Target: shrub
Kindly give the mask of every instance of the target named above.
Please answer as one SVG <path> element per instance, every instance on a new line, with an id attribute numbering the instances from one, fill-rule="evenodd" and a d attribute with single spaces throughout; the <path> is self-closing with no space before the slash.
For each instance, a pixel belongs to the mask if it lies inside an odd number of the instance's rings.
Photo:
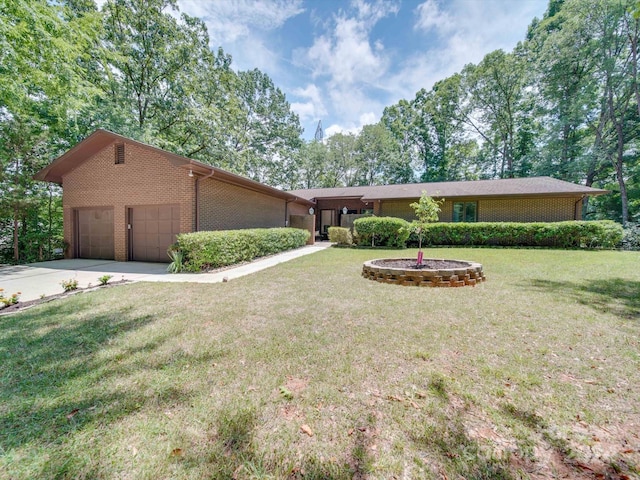
<path id="1" fill-rule="evenodd" d="M 75 279 L 70 279 L 68 280 L 64 280 L 60 282 L 61 286 L 62 286 L 64 291 L 67 292 L 75 290 L 78 288 L 78 281 Z"/>
<path id="2" fill-rule="evenodd" d="M 18 303 L 21 292 L 14 293 L 11 295 L 7 297 L 4 294 L 4 289 L 0 288 L 0 308 L 2 308 L 10 306 L 15 304 Z"/>
<path id="3" fill-rule="evenodd" d="M 187 271 L 199 271 L 231 265 L 251 260 L 255 258 L 280 252 L 300 247 L 306 244 L 310 234 L 307 230 L 291 228 L 273 228 L 269 229 L 254 229 L 198 232 L 182 234 L 178 235 L 177 242 L 171 247 L 171 251 L 178 252 L 182 255 L 182 264 Z M 171 258 L 175 261 L 175 256 Z"/>
<path id="4" fill-rule="evenodd" d="M 98 278 L 99 284 L 99 285 L 103 286 L 108 284 L 109 280 L 114 277 L 111 275 L 104 275 Z"/>
<path id="5" fill-rule="evenodd" d="M 344 246 L 349 246 L 353 244 L 353 239 L 350 231 L 348 228 L 340 227 L 329 227 L 328 232 L 330 242 L 336 243 L 336 244 Z"/>
<path id="6" fill-rule="evenodd" d="M 173 245 L 169 247 L 169 248 L 167 253 L 171 260 L 171 261 L 167 267 L 167 272 L 172 273 L 180 273 L 184 268 L 184 256 L 183 252 L 179 250 L 177 245 Z"/>
<path id="7" fill-rule="evenodd" d="M 630 250 L 640 250 L 640 224 L 634 224 L 628 223 L 624 228 L 623 239 L 621 245 L 623 249 Z"/>
<path id="8" fill-rule="evenodd" d="M 408 222 L 402 219 L 393 217 L 366 217 L 354 220 L 354 230 L 356 231 L 358 244 L 364 246 L 384 246 L 396 248 L 404 248 L 409 235 Z"/>
<path id="9" fill-rule="evenodd" d="M 477 245 L 500 246 L 541 246 L 565 248 L 613 248 L 621 242 L 623 230 L 620 225 L 612 221 L 569 221 L 549 223 L 503 223 L 499 222 L 491 223 L 441 223 L 428 225 L 425 232 L 426 242 L 433 245 Z"/>

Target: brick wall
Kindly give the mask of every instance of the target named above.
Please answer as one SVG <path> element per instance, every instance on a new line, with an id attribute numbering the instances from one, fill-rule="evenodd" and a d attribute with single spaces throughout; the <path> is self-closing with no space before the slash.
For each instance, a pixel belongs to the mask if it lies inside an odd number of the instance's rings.
<path id="1" fill-rule="evenodd" d="M 257 228 L 284 227 L 286 218 L 286 201 L 244 188 L 219 181 L 214 178 L 209 178 L 200 182 L 199 189 L 199 230 L 203 231 L 210 230 L 221 230 Z"/>
<path id="2" fill-rule="evenodd" d="M 552 222 L 573 220 L 580 217 L 579 212 L 580 204 L 578 204 L 578 217 L 575 217 L 577 198 L 563 197 L 548 197 L 543 198 L 519 198 L 485 199 L 477 200 L 477 220 L 481 222 Z M 415 218 L 414 211 L 409 205 L 418 199 L 381 201 L 379 216 L 389 216 L 403 218 L 410 221 Z M 446 200 L 441 208 L 439 218 L 441 222 L 451 222 L 453 218 L 453 201 L 474 201 L 474 199 Z"/>
<path id="3" fill-rule="evenodd" d="M 125 142 L 125 163 L 115 165 L 115 143 L 111 144 L 64 176 L 63 182 L 64 236 L 70 247 L 68 256 L 75 257 L 73 212 L 76 208 L 99 207 L 114 207 L 114 238 L 115 260 L 124 261 L 128 260 L 127 209 L 132 206 L 176 204 L 180 206 L 180 232 L 194 231 L 195 179 L 189 177 L 186 171 L 174 166 L 162 154 Z"/>

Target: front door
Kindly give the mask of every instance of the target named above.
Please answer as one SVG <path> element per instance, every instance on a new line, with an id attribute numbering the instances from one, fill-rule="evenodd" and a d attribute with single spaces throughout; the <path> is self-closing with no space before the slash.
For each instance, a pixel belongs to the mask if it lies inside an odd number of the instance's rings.
<path id="1" fill-rule="evenodd" d="M 336 212 L 333 210 L 320 210 L 320 233 L 323 238 L 328 238 L 328 227 L 337 225 L 336 220 Z"/>

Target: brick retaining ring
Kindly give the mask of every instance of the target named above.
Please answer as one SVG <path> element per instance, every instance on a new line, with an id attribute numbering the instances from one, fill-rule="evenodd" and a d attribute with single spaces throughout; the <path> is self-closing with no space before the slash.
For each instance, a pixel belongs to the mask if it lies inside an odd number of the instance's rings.
<path id="1" fill-rule="evenodd" d="M 474 262 L 455 260 L 457 262 L 463 262 L 468 264 L 460 267 L 441 269 L 408 269 L 396 268 L 380 265 L 375 265 L 374 262 L 387 260 L 414 261 L 416 259 L 377 259 L 364 262 L 362 276 L 368 279 L 384 283 L 396 284 L 406 286 L 451 287 L 474 286 L 478 283 L 486 281 L 482 265 Z M 442 261 L 438 259 L 424 259 L 425 264 L 428 260 Z"/>

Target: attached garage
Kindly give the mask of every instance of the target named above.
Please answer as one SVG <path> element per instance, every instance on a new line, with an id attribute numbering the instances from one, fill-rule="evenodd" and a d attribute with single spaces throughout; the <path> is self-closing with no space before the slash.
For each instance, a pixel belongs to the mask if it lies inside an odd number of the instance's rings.
<path id="1" fill-rule="evenodd" d="M 79 258 L 114 260 L 114 217 L 112 208 L 93 208 L 91 209 L 78 209 L 75 213 L 77 234 L 75 238 L 77 239 L 76 251 Z"/>
<path id="2" fill-rule="evenodd" d="M 167 251 L 168 247 L 176 241 L 176 235 L 180 233 L 180 207 L 176 205 L 155 205 L 153 206 L 136 206 L 128 209 L 129 221 L 129 232 L 130 260 L 150 262 L 169 262 Z"/>
<path id="3" fill-rule="evenodd" d="M 68 244 L 66 258 L 102 258 L 123 261 L 168 262 L 167 248 L 175 242 L 177 234 L 203 230 L 282 227 L 286 225 L 292 212 L 306 212 L 313 203 L 277 189 L 203 163 L 103 130 L 98 130 L 35 175 L 35 179 L 57 183 L 63 190 L 64 239 Z"/>

